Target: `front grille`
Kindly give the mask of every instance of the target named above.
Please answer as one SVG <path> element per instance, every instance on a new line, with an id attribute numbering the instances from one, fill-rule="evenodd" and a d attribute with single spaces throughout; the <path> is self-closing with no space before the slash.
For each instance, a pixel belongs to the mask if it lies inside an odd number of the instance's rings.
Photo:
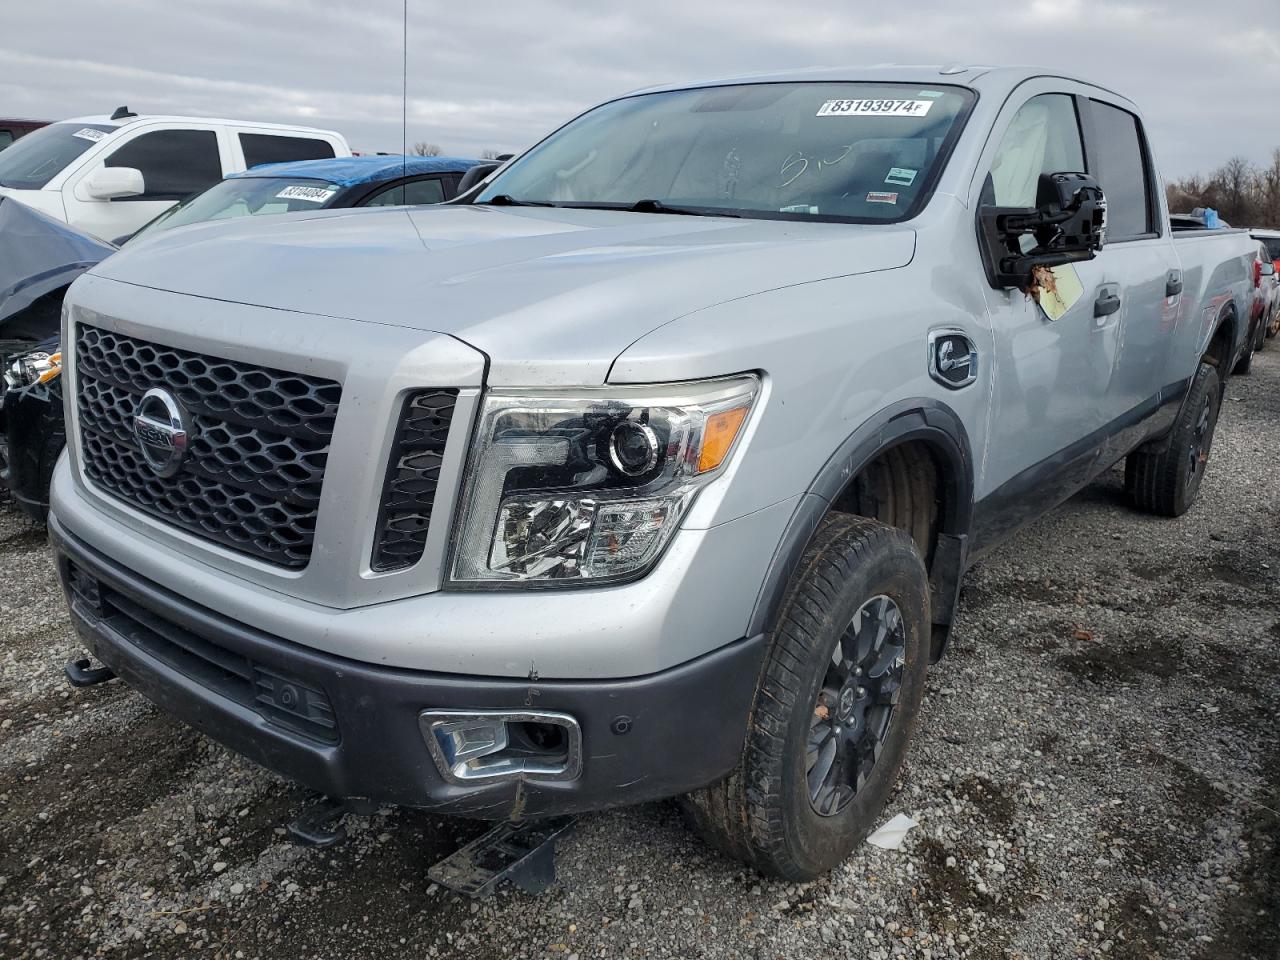
<path id="1" fill-rule="evenodd" d="M 406 399 L 389 458 L 377 524 L 371 566 L 378 571 L 402 569 L 415 564 L 421 557 L 425 548 L 444 450 L 457 398 L 457 390 L 433 389 L 414 393 Z"/>
<path id="2" fill-rule="evenodd" d="M 290 569 L 305 567 L 311 555 L 323 479 L 342 387 L 335 381 L 248 364 L 161 345 L 85 325 L 76 326 L 77 397 L 83 466 L 88 479 L 106 492 L 177 527 L 233 549 Z M 166 389 L 190 414 L 192 433 L 187 459 L 175 475 L 161 478 L 143 458 L 132 424 L 142 394 L 157 387 Z"/>
<path id="3" fill-rule="evenodd" d="M 254 710 L 274 724 L 323 743 L 337 743 L 340 737 L 334 710 L 324 690 L 254 660 L 159 614 L 70 563 L 67 577 L 73 591 L 113 632 L 153 658 L 221 696 Z"/>

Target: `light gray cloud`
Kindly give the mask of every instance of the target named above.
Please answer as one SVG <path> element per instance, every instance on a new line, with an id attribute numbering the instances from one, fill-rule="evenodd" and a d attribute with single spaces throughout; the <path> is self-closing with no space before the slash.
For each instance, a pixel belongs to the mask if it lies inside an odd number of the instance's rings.
<path id="1" fill-rule="evenodd" d="M 1235 153 L 1262 162 L 1280 142 L 1270 94 L 1280 86 L 1280 21 L 1273 0 L 1145 0 L 1060 0 L 814 4 L 780 0 L 652 0 L 643 4 L 586 4 L 564 0 L 526 0 L 517 4 L 452 4 L 409 0 L 408 141 L 429 140 L 459 154 L 524 147 L 593 102 L 649 84 L 808 66 L 897 62 L 1035 63 L 1076 73 L 1118 90 L 1143 106 L 1166 176 L 1206 170 Z M 307 123 L 341 130 L 358 150 L 400 148 L 402 9 L 399 0 L 375 0 L 343 5 L 321 0 L 130 0 L 63 0 L 59 3 L 8 5 L 0 38 L 0 113 L 56 118 L 108 111 L 123 102 L 138 110 Z"/>

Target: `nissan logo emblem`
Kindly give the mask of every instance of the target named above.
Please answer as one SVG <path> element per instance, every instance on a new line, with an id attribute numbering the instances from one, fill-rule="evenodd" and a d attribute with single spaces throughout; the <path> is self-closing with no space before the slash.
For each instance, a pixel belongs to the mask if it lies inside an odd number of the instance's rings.
<path id="1" fill-rule="evenodd" d="M 143 458 L 158 476 L 169 477 L 177 472 L 188 455 L 190 436 L 187 414 L 172 395 L 162 388 L 152 388 L 144 394 L 136 407 L 134 417 L 134 430 Z"/>

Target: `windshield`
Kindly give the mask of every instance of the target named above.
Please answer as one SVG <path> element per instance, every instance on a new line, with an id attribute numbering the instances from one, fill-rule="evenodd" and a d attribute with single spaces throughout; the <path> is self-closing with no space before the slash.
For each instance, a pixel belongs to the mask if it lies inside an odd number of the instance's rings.
<path id="1" fill-rule="evenodd" d="M 189 224 L 248 216 L 270 215 L 326 208 L 338 193 L 341 187 L 319 179 L 284 177 L 247 177 L 227 179 L 174 207 L 139 230 L 132 239 Z"/>
<path id="2" fill-rule="evenodd" d="M 647 212 L 696 212 L 791 219 L 825 219 L 880 222 L 906 219 L 925 201 L 975 95 L 956 87 L 858 83 L 769 83 L 715 87 L 640 95 L 604 104 L 573 121 L 518 160 L 483 191 L 474 202 L 523 202 L 568 206 L 630 206 L 645 200 Z"/>
<path id="3" fill-rule="evenodd" d="M 74 123 L 55 123 L 41 128 L 17 140 L 0 153 L 0 186 L 17 189 L 40 189 L 94 144 L 117 129 L 114 125 Z"/>

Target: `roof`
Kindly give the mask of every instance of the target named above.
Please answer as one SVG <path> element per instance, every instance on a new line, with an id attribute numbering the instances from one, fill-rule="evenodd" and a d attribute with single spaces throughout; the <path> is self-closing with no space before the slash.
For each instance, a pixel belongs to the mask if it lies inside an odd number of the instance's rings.
<path id="1" fill-rule="evenodd" d="M 682 83 L 665 84 L 641 89 L 632 94 L 749 83 L 794 82 L 864 82 L 960 85 L 998 94 L 1006 93 L 1023 81 L 1036 77 L 1057 77 L 1116 93 L 1096 81 L 1067 71 L 1031 66 L 1003 66 L 954 64 L 925 65 L 879 64 L 872 66 L 836 66 L 816 67 Z"/>
<path id="2" fill-rule="evenodd" d="M 375 183 L 394 179 L 403 175 L 419 175 L 435 173 L 462 173 L 484 161 L 460 158 L 389 155 L 385 156 L 362 156 L 262 164 L 240 173 L 231 174 L 228 178 L 281 177 L 302 177 L 321 180 L 345 187 L 366 183 Z"/>
<path id="3" fill-rule="evenodd" d="M 313 134 L 341 137 L 336 131 L 302 125 L 282 124 L 252 120 L 191 116 L 161 115 L 134 115 L 119 119 L 112 119 L 110 114 L 103 114 L 68 118 L 57 122 L 99 124 L 120 127 L 143 122 L 164 122 L 180 124 L 203 123 L 242 127 L 250 127 L 284 131 L 303 131 Z"/>

